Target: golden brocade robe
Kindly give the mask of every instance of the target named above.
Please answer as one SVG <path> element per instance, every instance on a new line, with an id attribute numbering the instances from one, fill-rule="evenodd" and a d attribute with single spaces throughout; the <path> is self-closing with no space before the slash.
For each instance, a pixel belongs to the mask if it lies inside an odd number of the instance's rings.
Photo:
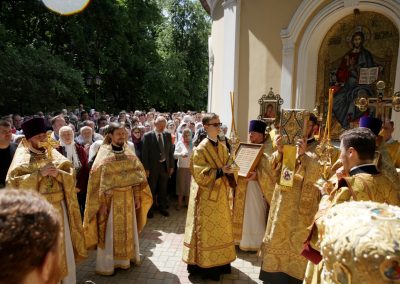
<path id="1" fill-rule="evenodd" d="M 238 177 L 237 186 L 235 190 L 234 202 L 233 209 L 233 231 L 235 243 L 239 244 L 242 238 L 244 214 L 248 181 L 243 177 Z M 272 190 L 275 186 L 276 181 L 276 177 L 274 176 L 269 163 L 269 158 L 267 154 L 263 154 L 258 164 L 256 169 L 257 175 L 257 182 L 263 194 L 264 198 L 269 206 L 271 200 L 272 194 Z"/>
<path id="2" fill-rule="evenodd" d="M 396 140 L 395 140 L 391 143 L 386 143 L 385 145 L 390 156 L 396 168 L 400 168 L 400 143 Z"/>
<path id="3" fill-rule="evenodd" d="M 39 170 L 50 161 L 46 157 L 46 153 L 41 154 L 33 153 L 21 143 L 17 149 L 7 175 L 6 181 L 9 188 L 30 190 L 34 190 L 38 192 L 60 212 L 62 223 L 63 225 L 65 221 L 63 217 L 62 201 L 65 201 L 67 212 L 69 226 L 74 253 L 75 259 L 87 258 L 87 254 L 84 237 L 80 212 L 75 189 L 74 170 L 73 166 L 70 161 L 53 148 L 52 153 L 53 158 L 52 162 L 59 172 L 56 178 L 49 176 L 45 177 L 41 176 Z M 66 260 L 65 244 L 63 238 L 61 243 L 62 261 L 62 278 L 68 275 Z M 63 230 L 64 225 L 60 226 Z"/>
<path id="4" fill-rule="evenodd" d="M 141 206 L 136 212 L 137 231 L 140 233 L 147 221 L 147 214 L 152 204 L 152 196 L 143 166 L 138 158 L 126 145 L 121 153 L 112 151 L 111 145 L 102 145 L 99 150 L 91 170 L 88 185 L 87 195 L 83 226 L 88 248 L 93 248 L 97 246 L 101 248 L 105 248 L 105 239 L 107 227 L 107 222 L 110 212 L 112 202 L 113 206 L 113 238 L 114 258 L 121 260 L 128 260 L 133 258 L 134 254 L 133 219 L 135 207 L 134 199 L 141 199 Z M 99 214 L 99 208 L 104 205 L 107 207 L 107 214 L 103 215 Z"/>
<path id="5" fill-rule="evenodd" d="M 227 178 L 224 175 L 216 180 L 217 169 L 222 168 L 227 162 L 229 157 L 227 148 L 219 142 L 216 150 L 209 139 L 204 139 L 194 150 L 191 160 L 191 168 L 193 176 L 188 210 L 185 231 L 183 251 L 183 261 L 189 264 L 197 265 L 203 268 L 207 268 L 225 265 L 230 263 L 235 260 L 236 255 L 233 237 L 231 211 L 229 205 L 229 186 Z"/>
<path id="6" fill-rule="evenodd" d="M 377 146 L 377 150 L 374 163 L 377 165 L 378 170 L 390 180 L 394 185 L 400 197 L 400 179 L 393 161 L 390 155 L 386 144 L 383 144 L 378 147 Z"/>
<path id="7" fill-rule="evenodd" d="M 258 182 L 262 191 L 264 198 L 270 207 L 272 201 L 272 197 L 276 184 L 280 177 L 279 169 L 282 167 L 281 162 L 276 159 L 278 157 L 275 155 L 268 155 L 264 153 L 262 158 L 261 158 L 257 168 L 257 176 L 262 176 L 258 180 Z"/>
<path id="8" fill-rule="evenodd" d="M 400 197 L 400 178 L 396 170 L 396 168 L 390 156 L 390 151 L 386 143 L 377 148 L 373 162 L 376 166 L 379 172 L 380 172 L 385 176 L 393 183 Z M 330 180 L 335 187 L 338 182 L 336 175 L 336 170 L 342 167 L 342 163 L 340 159 L 337 159 L 334 164 L 331 171 L 331 176 Z"/>
<path id="9" fill-rule="evenodd" d="M 272 273 L 281 272 L 298 279 L 303 279 L 307 263 L 307 260 L 300 254 L 303 248 L 303 244 L 309 232 L 308 227 L 312 224 L 314 216 L 318 209 L 320 194 L 315 184 L 320 175 L 319 166 L 312 152 L 307 151 L 306 153 L 298 158 L 296 164 L 294 180 L 292 187 L 283 186 L 277 183 L 272 196 L 267 226 L 261 249 L 261 253 L 263 257 L 261 270 Z M 281 153 L 275 152 L 272 156 L 271 162 L 272 168 L 280 174 L 282 158 Z M 316 144 L 314 143 L 307 147 L 312 151 Z"/>
<path id="10" fill-rule="evenodd" d="M 329 200 L 331 200 L 331 206 L 347 201 L 351 201 L 355 199 L 358 201 L 372 201 L 394 205 L 399 205 L 399 198 L 394 185 L 385 175 L 381 174 L 373 175 L 365 173 L 360 173 L 353 176 L 343 178 L 349 186 L 346 186 L 339 182 L 339 187 L 330 194 Z"/>
<path id="11" fill-rule="evenodd" d="M 314 232 L 313 237 L 313 247 L 320 251 L 319 246 L 321 238 L 323 238 L 323 233 L 319 228 L 320 222 L 320 218 L 325 215 L 326 211 L 330 208 L 338 204 L 348 201 L 372 201 L 399 206 L 400 202 L 396 187 L 394 185 L 384 174 L 378 174 L 374 175 L 366 173 L 360 173 L 353 176 L 347 177 L 339 181 L 338 186 L 332 191 L 330 195 L 325 195 L 321 201 L 318 211 L 314 219 L 318 229 L 318 232 Z M 324 264 L 322 260 L 317 266 L 309 262 L 305 276 L 304 283 L 308 284 L 327 283 L 331 283 L 330 281 L 326 282 L 321 279 L 322 271 Z"/>

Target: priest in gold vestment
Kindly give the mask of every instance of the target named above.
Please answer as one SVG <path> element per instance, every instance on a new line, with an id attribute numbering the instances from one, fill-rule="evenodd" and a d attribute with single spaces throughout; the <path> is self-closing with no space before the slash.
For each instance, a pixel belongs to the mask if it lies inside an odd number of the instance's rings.
<path id="1" fill-rule="evenodd" d="M 399 196 L 400 196 L 400 178 L 397 172 L 395 164 L 395 159 L 391 153 L 394 149 L 389 146 L 391 145 L 385 142 L 385 136 L 378 135 L 381 133 L 385 133 L 385 130 L 381 131 L 383 123 L 379 118 L 369 117 L 366 116 L 361 118 L 359 123 L 360 127 L 367 127 L 373 132 L 376 137 L 376 152 L 374 162 L 377 166 L 379 171 L 389 179 L 395 186 Z"/>
<path id="2" fill-rule="evenodd" d="M 275 179 L 269 167 L 269 157 L 265 150 L 265 145 L 263 149 L 264 152 L 256 167 L 248 178 L 239 176 L 235 193 L 233 205 L 233 230 L 235 242 L 241 250 L 248 251 L 259 251 L 265 233 L 268 210 L 268 204 L 262 193 L 265 192 L 268 194 L 275 185 Z M 266 143 L 265 135 L 266 123 L 260 120 L 252 120 L 249 124 L 249 143 L 262 144 Z"/>
<path id="3" fill-rule="evenodd" d="M 148 211 L 152 204 L 152 197 L 143 166 L 138 158 L 125 143 L 126 130 L 123 123 L 111 123 L 104 144 L 100 147 L 90 173 L 84 218 L 84 232 L 88 248 L 93 248 L 97 246 L 96 273 L 103 275 L 112 275 L 115 268 L 129 269 L 131 261 L 136 264 L 140 264 L 138 235 L 146 223 Z"/>
<path id="4" fill-rule="evenodd" d="M 188 209 L 185 232 L 183 250 L 183 261 L 188 264 L 188 272 L 191 274 L 199 274 L 204 278 L 208 278 L 219 282 L 221 274 L 230 273 L 231 269 L 230 263 L 235 260 L 236 254 L 233 237 L 231 212 L 229 204 L 229 193 L 230 187 L 228 178 L 235 178 L 232 175 L 233 171 L 227 164 L 229 159 L 229 155 L 226 146 L 219 142 L 217 136 L 219 132 L 221 124 L 219 118 L 216 114 L 206 114 L 201 121 L 208 136 L 194 149 L 191 161 L 191 168 L 193 176 Z"/>
<path id="5" fill-rule="evenodd" d="M 399 141 L 393 139 L 392 135 L 394 131 L 394 122 L 392 121 L 385 121 L 382 128 L 382 134 L 385 144 L 385 145 L 394 164 L 396 168 L 400 168 L 400 145 Z"/>
<path id="6" fill-rule="evenodd" d="M 317 144 L 314 138 L 314 131 L 317 126 L 317 120 L 313 115 L 307 123 L 307 139 L 300 139 L 297 143 L 297 158 L 293 186 L 291 187 L 280 185 L 278 180 L 273 192 L 268 218 L 267 226 L 261 249 L 262 263 L 260 274 L 260 279 L 267 283 L 277 284 L 286 283 L 301 283 L 303 279 L 307 264 L 307 260 L 300 255 L 303 247 L 303 243 L 308 234 L 308 227 L 312 224 L 314 215 L 317 211 L 320 194 L 314 183 L 319 179 L 319 166 L 314 151 Z M 278 151 L 272 154 L 270 161 L 271 168 L 278 173 L 276 176 L 280 174 L 282 166 L 282 155 L 283 147 L 281 144 L 281 137 L 277 136 L 276 144 Z"/>
<path id="7" fill-rule="evenodd" d="M 33 118 L 21 124 L 24 132 L 26 140 L 21 143 L 17 149 L 7 175 L 6 181 L 9 188 L 28 190 L 34 190 L 38 192 L 48 200 L 58 211 L 61 215 L 63 234 L 64 237 L 61 243 L 62 267 L 62 284 L 76 284 L 76 278 L 75 259 L 87 258 L 87 254 L 82 227 L 82 223 L 75 189 L 74 170 L 72 163 L 54 149 L 50 147 L 46 149 L 39 143 L 45 143 L 47 139 L 45 123 L 43 118 Z"/>
<path id="8" fill-rule="evenodd" d="M 387 177 L 394 185 L 400 197 L 400 179 L 393 161 L 391 157 L 391 151 L 387 143 L 385 143 L 387 137 L 386 130 L 381 131 L 382 124 L 381 120 L 377 118 L 364 116 L 360 119 L 359 123 L 360 127 L 364 127 L 370 129 L 376 137 L 375 143 L 376 141 L 375 153 L 373 162 L 376 166 L 379 172 L 383 175 Z M 332 182 L 333 186 L 337 186 L 338 182 L 336 170 L 342 171 L 342 161 L 338 159 L 332 168 L 330 181 Z"/>
<path id="9" fill-rule="evenodd" d="M 340 158 L 344 168 L 337 172 L 338 184 L 331 192 L 328 187 L 323 189 L 322 196 L 318 211 L 314 218 L 316 227 L 313 227 L 311 243 L 318 250 L 320 250 L 319 245 L 323 232 L 319 231 L 321 217 L 325 215 L 327 210 L 337 204 L 349 201 L 372 201 L 394 205 L 400 205 L 398 193 L 394 184 L 388 177 L 380 173 L 374 163 L 374 155 L 376 147 L 376 136 L 370 129 L 363 127 L 347 130 L 341 135 Z M 325 283 L 323 274 L 321 272 L 324 265 L 323 260 L 317 265 L 309 262 L 304 282 L 308 284 Z"/>

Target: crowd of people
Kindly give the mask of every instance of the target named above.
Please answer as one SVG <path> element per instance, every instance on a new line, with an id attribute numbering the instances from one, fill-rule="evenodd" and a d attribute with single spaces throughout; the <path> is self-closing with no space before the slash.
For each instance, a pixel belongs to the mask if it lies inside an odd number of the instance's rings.
<path id="1" fill-rule="evenodd" d="M 117 115 L 84 110 L 81 106 L 71 113 L 65 110 L 47 117 L 40 113 L 26 118 L 16 114 L 3 117 L 0 123 L 0 186 L 7 189 L 0 191 L 0 263 L 13 252 L 3 248 L 4 244 L 21 242 L 5 232 L 18 222 L 23 222 L 22 226 L 38 226 L 37 234 L 24 235 L 28 252 L 38 243 L 42 249 L 33 251 L 41 259 L 26 258 L 25 276 L 46 279 L 43 283 L 53 283 L 53 274 L 64 283 L 76 283 L 75 261 L 87 257 L 87 249 L 97 249 L 96 272 L 102 275 L 113 275 L 116 268 L 128 269 L 131 263 L 140 263 L 139 246 L 140 233 L 146 223 L 158 213 L 168 218 L 171 210 L 187 210 L 183 255 L 189 273 L 217 281 L 225 274 L 231 273 L 231 262 L 237 258 L 235 245 L 244 251 L 259 252 L 262 257 L 260 279 L 267 283 L 331 283 L 327 279 L 346 279 L 346 283 L 351 283 L 351 266 L 341 259 L 332 267 L 328 256 L 336 251 L 327 251 L 319 245 L 327 240 L 325 216 L 339 204 L 348 201 L 370 201 L 400 206 L 400 182 L 396 169 L 400 155 L 400 144 L 391 137 L 395 126 L 392 122 L 365 116 L 360 119 L 360 127 L 345 131 L 340 138 L 340 147 L 332 152 L 330 179 L 321 186 L 317 182 L 322 175 L 315 136 L 319 126 L 316 117 L 310 115 L 305 132 L 305 137 L 296 141 L 292 184 L 282 183 L 288 160 L 288 149 L 278 131 L 279 124 L 268 133 L 266 122 L 259 120 L 249 121 L 249 143 L 262 145 L 260 157 L 246 176 L 238 176 L 231 157 L 231 141 L 226 135 L 227 128 L 216 113 L 194 112 L 160 113 L 152 109 L 148 112 L 136 111 L 122 111 Z M 381 280 L 398 280 L 397 275 L 383 271 Z M 43 217 L 39 222 L 36 217 L 15 218 L 26 211 Z M 46 262 L 57 253 L 61 256 L 57 267 Z M 369 255 L 373 248 L 365 246 L 364 255 L 377 261 L 381 256 Z M 53 235 L 42 231 L 43 222 L 51 223 Z M 12 273 L 8 265 L 0 273 L 0 279 Z M 11 203 L 18 200 L 26 205 L 13 208 Z M 41 235 L 51 240 L 45 248 L 41 239 Z M 34 190 L 39 193 L 19 193 L 18 189 Z M 396 255 L 382 257 L 394 263 Z M 24 261 L 23 254 L 15 256 L 15 261 Z M 47 206 L 57 210 L 41 213 Z M 36 201 L 43 196 L 49 203 Z M 350 272 L 331 276 L 340 270 Z M 44 272 L 53 270 L 57 272 L 49 275 Z M 61 250 L 54 250 L 57 242 Z M 177 195 L 176 207 L 172 200 Z M 3 205 L 11 204 L 7 210 Z"/>

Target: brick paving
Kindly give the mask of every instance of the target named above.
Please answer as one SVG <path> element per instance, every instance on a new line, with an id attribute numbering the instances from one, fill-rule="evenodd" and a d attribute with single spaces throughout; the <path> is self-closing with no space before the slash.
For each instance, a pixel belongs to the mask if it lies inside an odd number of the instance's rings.
<path id="1" fill-rule="evenodd" d="M 181 260 L 182 256 L 182 249 L 186 215 L 187 210 L 183 209 L 176 211 L 173 207 L 169 211 L 171 215 L 167 218 L 162 216 L 156 212 L 153 219 L 149 219 L 140 237 L 140 250 L 142 262 L 140 266 L 132 267 L 128 270 L 117 270 L 114 276 L 102 276 L 95 274 L 95 251 L 90 252 L 88 259 L 77 265 L 77 280 L 79 284 L 90 283 L 103 284 L 148 283 L 152 284 L 205 283 L 241 284 L 254 283 L 262 283 L 258 278 L 261 260 L 256 254 L 238 251 L 238 257 L 232 264 L 232 274 L 223 275 L 220 282 L 202 280 L 200 277 L 193 277 L 188 274 L 186 268 L 186 264 Z"/>

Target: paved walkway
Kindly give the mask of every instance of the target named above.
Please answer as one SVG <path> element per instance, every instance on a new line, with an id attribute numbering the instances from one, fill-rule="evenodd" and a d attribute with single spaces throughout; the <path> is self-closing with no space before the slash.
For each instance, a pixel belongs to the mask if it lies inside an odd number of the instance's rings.
<path id="1" fill-rule="evenodd" d="M 186 269 L 186 264 L 181 260 L 182 256 L 182 247 L 186 216 L 186 210 L 177 211 L 174 209 L 169 209 L 171 216 L 166 218 L 155 212 L 154 218 L 149 220 L 140 237 L 140 248 L 142 263 L 139 267 L 132 267 L 128 270 L 117 270 L 115 276 L 102 276 L 94 274 L 95 268 L 95 252 L 91 252 L 89 258 L 77 266 L 77 275 L 78 283 L 82 284 L 89 280 L 97 284 L 148 283 L 153 284 L 202 283 L 219 283 L 214 281 L 205 281 L 198 277 L 189 276 Z M 258 279 L 260 268 L 260 258 L 255 254 L 238 251 L 238 257 L 232 264 L 232 273 L 221 277 L 220 283 L 232 284 L 261 283 Z"/>

